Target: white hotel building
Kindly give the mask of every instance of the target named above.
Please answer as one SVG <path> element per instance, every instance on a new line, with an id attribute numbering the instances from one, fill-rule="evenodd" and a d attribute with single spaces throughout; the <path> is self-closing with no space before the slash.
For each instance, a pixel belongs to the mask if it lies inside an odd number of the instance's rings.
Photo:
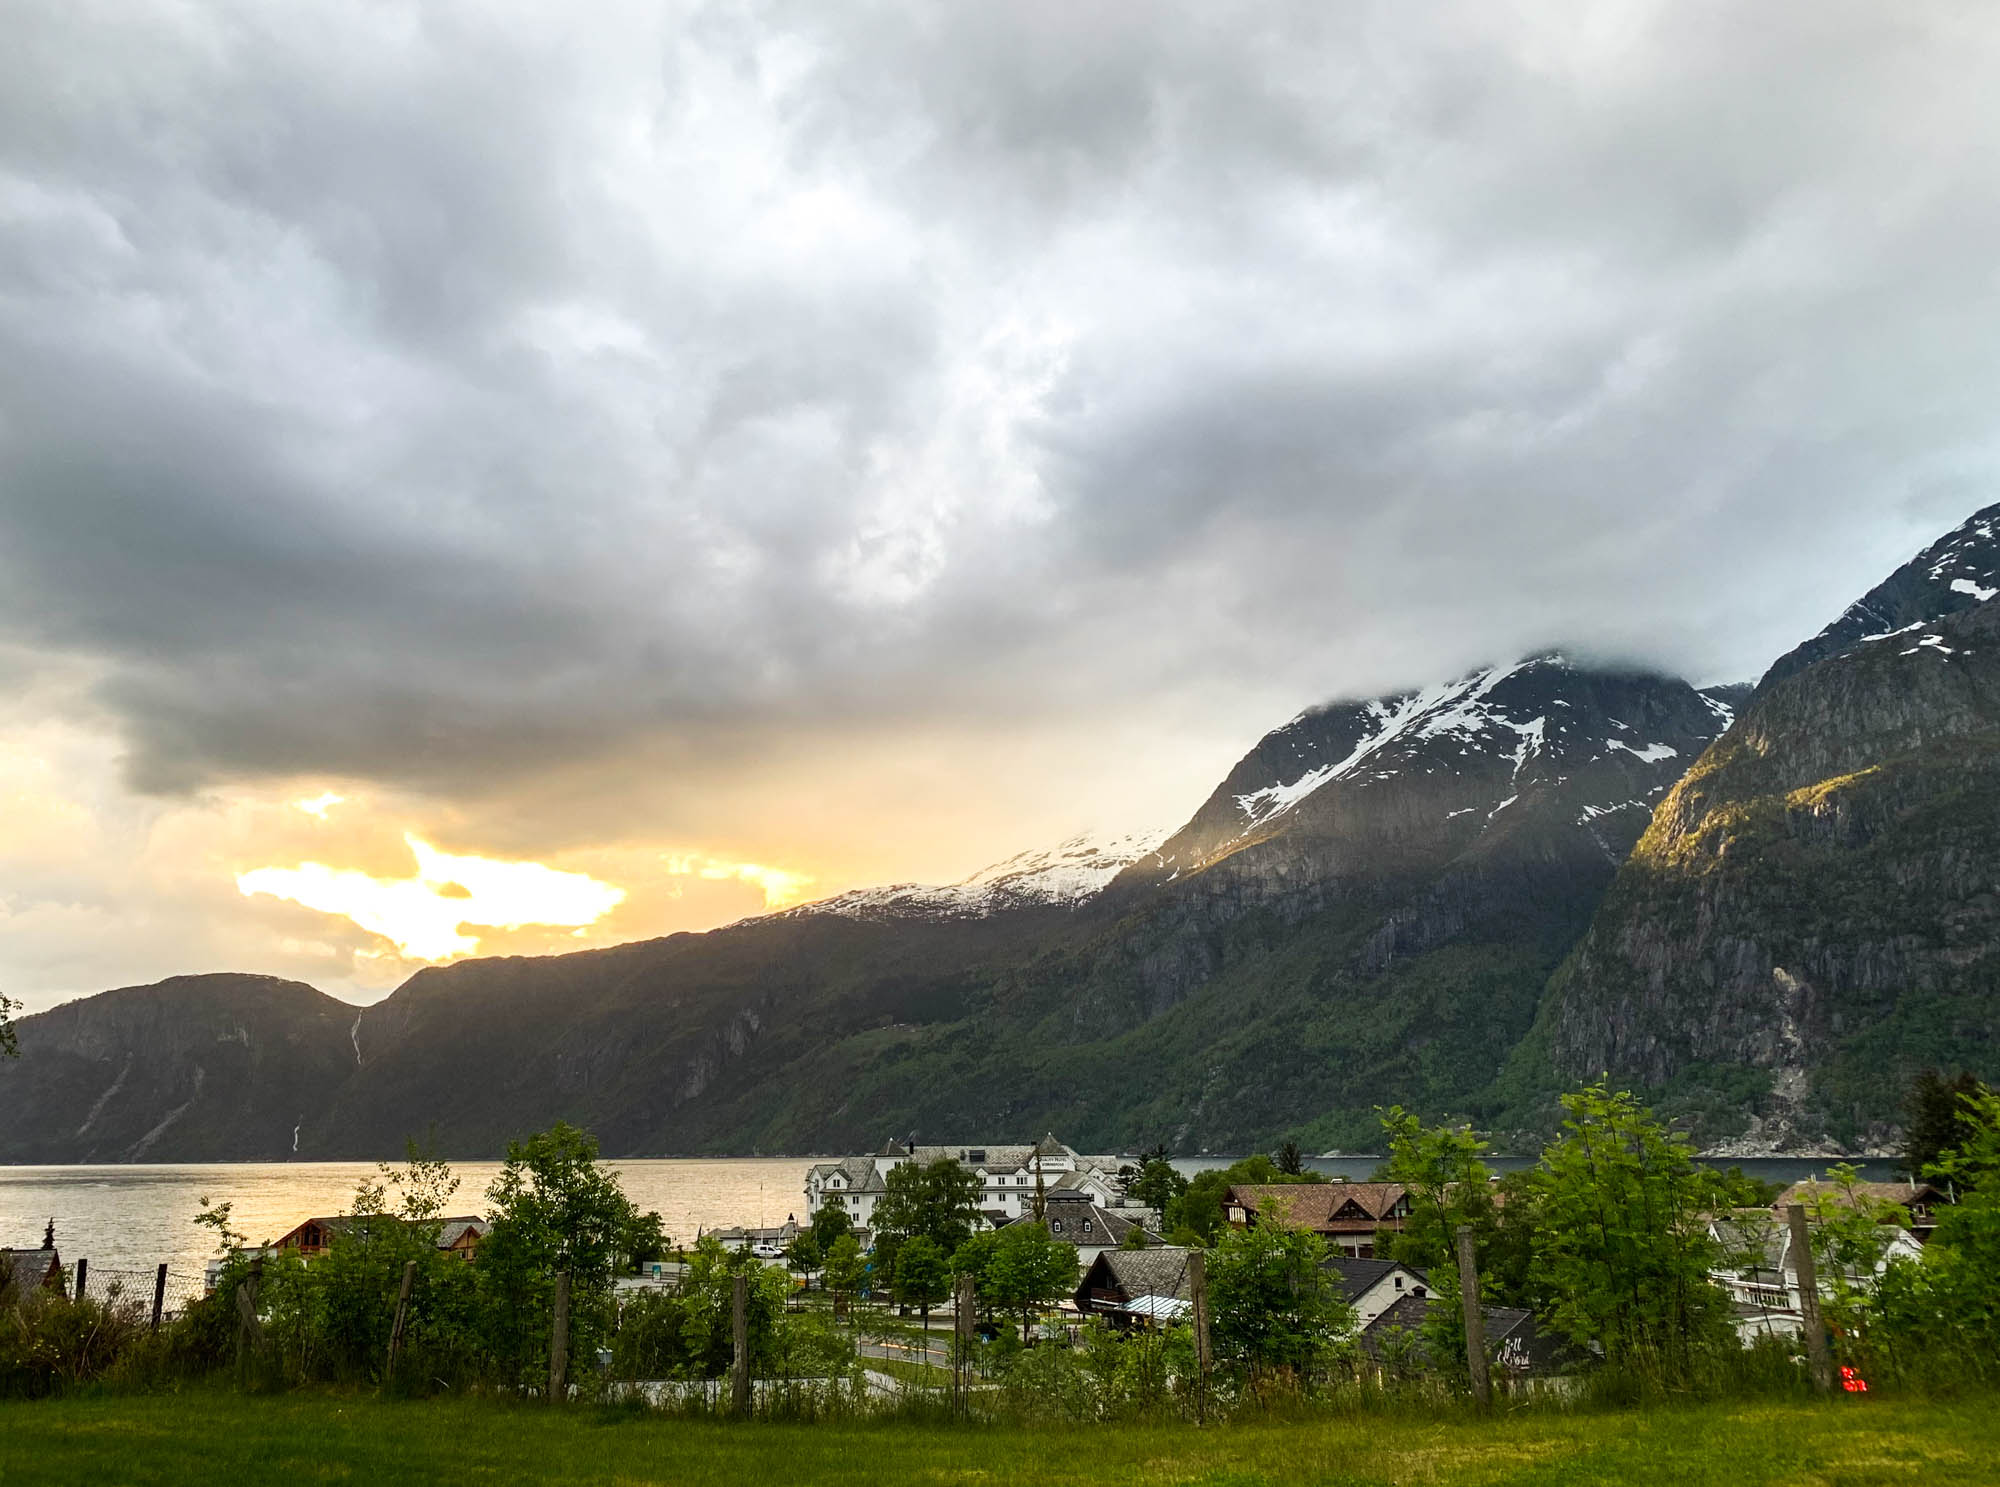
<path id="1" fill-rule="evenodd" d="M 1094 1204 L 1107 1208 L 1127 1205 L 1122 1171 L 1137 1165 L 1128 1158 L 1080 1155 L 1050 1135 L 1033 1145 L 908 1146 L 891 1140 L 877 1153 L 814 1165 L 807 1174 L 805 1196 L 808 1213 L 815 1213 L 826 1203 L 841 1205 L 858 1228 L 871 1228 L 875 1204 L 886 1191 L 886 1174 L 907 1161 L 926 1165 L 940 1158 L 956 1160 L 980 1177 L 980 1211 L 994 1228 L 1033 1212 L 1038 1183 L 1045 1193 L 1060 1190 L 1087 1193 Z"/>

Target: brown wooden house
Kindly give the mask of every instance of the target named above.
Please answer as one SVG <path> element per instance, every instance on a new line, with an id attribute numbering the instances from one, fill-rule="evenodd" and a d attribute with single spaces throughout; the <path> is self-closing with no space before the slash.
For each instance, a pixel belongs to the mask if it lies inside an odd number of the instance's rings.
<path id="1" fill-rule="evenodd" d="M 352 1231 L 357 1224 L 372 1221 L 399 1223 L 405 1222 L 391 1215 L 369 1220 L 353 1214 L 308 1218 L 268 1247 L 274 1250 L 290 1250 L 309 1260 L 326 1252 L 338 1237 Z M 437 1247 L 467 1261 L 472 1260 L 478 1245 L 490 1226 L 486 1221 L 474 1216 L 458 1216 L 434 1221 L 438 1228 Z"/>
<path id="2" fill-rule="evenodd" d="M 1385 1229 L 1401 1231 L 1411 1211 L 1407 1188 L 1402 1183 L 1336 1182 L 1327 1184 L 1239 1185 L 1227 1189 L 1222 1203 L 1224 1215 L 1233 1226 L 1241 1228 L 1272 1221 L 1310 1230 L 1328 1241 L 1330 1248 L 1351 1258 L 1373 1258 L 1376 1232 Z"/>

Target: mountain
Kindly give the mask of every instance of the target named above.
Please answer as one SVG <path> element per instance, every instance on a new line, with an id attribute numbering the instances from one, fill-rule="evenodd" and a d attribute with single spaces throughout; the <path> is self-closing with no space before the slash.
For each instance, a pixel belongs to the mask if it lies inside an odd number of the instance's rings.
<path id="1" fill-rule="evenodd" d="M 1514 1071 L 1524 1081 L 1538 1059 L 1560 1080 L 1609 1073 L 1659 1091 L 1710 1139 L 1733 1137 L 1748 1148 L 1889 1145 L 1910 1074 L 1929 1064 L 2000 1076 L 2000 604 L 2000 507 L 1989 508 L 1934 545 L 1772 668 L 1743 715 L 1668 794 L 1573 955 L 1553 980 L 1548 1003 Z"/>
<path id="2" fill-rule="evenodd" d="M 1056 1129 L 1087 1145 L 1254 1149 L 1287 1129 L 1324 1144 L 1368 1142 L 1377 1104 L 1458 1108 L 1493 1079 L 1662 792 L 1728 723 L 1731 701 L 1665 677 L 1586 667 L 1547 655 L 1401 695 L 1316 708 L 1260 741 L 1188 823 L 1164 841 L 1076 842 L 1000 864 L 955 886 L 870 890 L 696 934 L 556 957 L 475 959 L 421 971 L 378 1006 L 335 1018 L 332 1068 L 248 1069 L 243 1149 L 222 1153 L 183 1115 L 153 1135 L 144 1156 L 268 1155 L 275 1110 L 304 1157 L 383 1156 L 427 1131 L 448 1154 L 491 1155 L 509 1138 L 565 1118 L 595 1129 L 609 1152 L 808 1151 L 874 1146 L 889 1131 L 1000 1137 Z M 112 1090 L 144 1030 L 131 1027 L 27 1082 L 0 1068 L 0 1161 L 78 1150 L 84 1109 Z M 24 1054 L 49 1046 L 43 1023 L 93 1014 L 96 998 L 22 1021 Z M 177 1082 L 154 1097 L 156 1125 L 200 1066 L 183 1056 Z M 314 1017 L 287 1011 L 294 1041 L 313 1042 Z M 185 982 L 150 989 L 161 1007 L 193 992 Z M 299 996 L 270 991 L 274 1019 Z"/>
<path id="3" fill-rule="evenodd" d="M 1822 631 L 1773 663 L 1759 687 L 1766 688 L 1867 640 L 1882 637 L 1976 607 L 2000 593 L 2000 503 L 1978 512 L 1905 564 L 1852 605 Z"/>
<path id="4" fill-rule="evenodd" d="M 1074 906 L 1084 903 L 1106 888 L 1124 868 L 1153 852 L 1165 833 L 1153 832 L 1101 840 L 1090 834 L 1076 836 L 1051 849 L 1026 851 L 949 886 L 902 884 L 856 890 L 781 912 L 793 918 L 832 914 L 858 918 L 984 918 L 1016 908 L 1053 905 Z"/>
<path id="5" fill-rule="evenodd" d="M 154 985 L 108 991 L 22 1020 L 19 1025 L 20 1059 L 0 1071 L 0 1160 L 19 1163 L 166 1160 L 277 1159 L 292 1154 L 300 1128 L 358 1067 L 351 1035 L 358 1009 L 301 983 L 254 975 L 219 974 L 177 977 Z"/>

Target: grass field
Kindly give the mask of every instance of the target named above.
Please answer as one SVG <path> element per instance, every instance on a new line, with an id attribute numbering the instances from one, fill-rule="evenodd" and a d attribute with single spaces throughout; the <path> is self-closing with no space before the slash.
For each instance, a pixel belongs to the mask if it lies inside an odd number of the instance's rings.
<path id="1" fill-rule="evenodd" d="M 1731 1484 L 1990 1484 L 2000 1477 L 2000 1414 L 1985 1400 L 1948 1405 L 1844 1399 L 1825 1406 L 1694 1407 L 1627 1413 L 1534 1414 L 1444 1423 L 1396 1418 L 1194 1427 L 959 1427 L 888 1422 L 815 1426 L 681 1421 L 583 1409 L 563 1412 L 471 1402 L 380 1403 L 371 1399 L 300 1395 L 268 1399 L 197 1394 L 0 1404 L 0 1484 L 257 1483 L 475 1484 L 548 1480 L 587 1484 L 989 1484 L 1059 1482 L 1065 1487 L 1260 1487 L 1264 1484 Z"/>

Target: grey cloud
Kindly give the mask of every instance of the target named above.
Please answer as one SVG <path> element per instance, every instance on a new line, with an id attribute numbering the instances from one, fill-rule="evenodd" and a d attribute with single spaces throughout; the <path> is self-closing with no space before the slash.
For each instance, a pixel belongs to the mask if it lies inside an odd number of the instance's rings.
<path id="1" fill-rule="evenodd" d="M 1256 729 L 1329 690 L 1396 685 L 1510 650 L 1568 642 L 1715 677 L 1751 675 L 1934 529 L 1991 497 L 1996 191 L 1985 85 L 2000 26 L 1968 10 L 1858 6 L 1598 8 L 1563 23 L 1475 6 L 717 6 L 502 23 L 481 6 L 359 16 L 342 7 L 79 8 L 22 9 L 0 92 L 0 640 L 90 661 L 147 791 L 257 774 L 348 773 L 461 794 L 624 750 L 713 745 L 734 763 L 852 720 L 1069 717 L 1207 694 Z"/>

